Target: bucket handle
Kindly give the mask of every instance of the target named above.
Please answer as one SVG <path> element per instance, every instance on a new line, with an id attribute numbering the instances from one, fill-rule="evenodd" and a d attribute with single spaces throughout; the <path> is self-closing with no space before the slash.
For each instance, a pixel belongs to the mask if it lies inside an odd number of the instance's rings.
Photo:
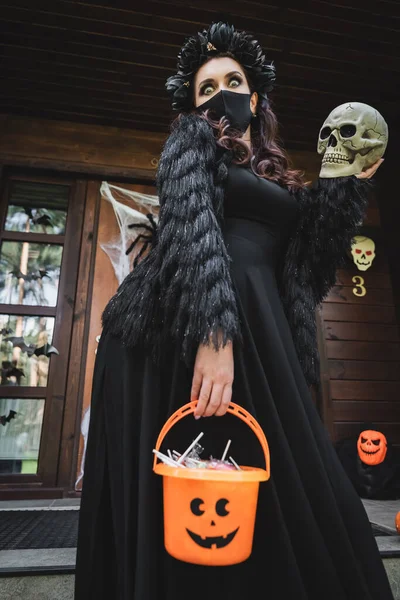
<path id="1" fill-rule="evenodd" d="M 266 471 L 269 478 L 270 474 L 270 456 L 268 443 L 264 433 L 261 427 L 251 414 L 243 408 L 236 404 L 231 402 L 226 411 L 236 416 L 248 425 L 256 435 L 264 452 L 266 467 Z M 158 437 L 155 450 L 159 451 L 165 437 L 172 427 L 183 418 L 188 415 L 193 414 L 197 405 L 197 401 L 192 401 L 178 409 L 176 412 L 171 415 L 164 425 Z M 155 467 L 157 463 L 157 457 L 155 454 L 153 467 Z"/>

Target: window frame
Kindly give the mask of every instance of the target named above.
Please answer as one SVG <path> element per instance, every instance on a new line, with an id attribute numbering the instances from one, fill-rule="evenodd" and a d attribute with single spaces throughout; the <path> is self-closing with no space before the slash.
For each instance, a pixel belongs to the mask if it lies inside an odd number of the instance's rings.
<path id="1" fill-rule="evenodd" d="M 86 198 L 87 181 L 71 174 L 56 174 L 9 167 L 3 169 L 0 202 L 0 246 L 3 241 L 29 241 L 33 243 L 50 243 L 63 245 L 63 254 L 61 264 L 56 307 L 0 304 L 0 314 L 43 316 L 54 317 L 53 345 L 58 349 L 60 354 L 51 358 L 49 368 L 47 386 L 32 387 L 28 386 L 8 386 L 0 385 L 0 398 L 45 399 L 45 407 L 42 426 L 37 473 L 33 475 L 9 474 L 0 474 L 0 489 L 6 486 L 19 486 L 52 487 L 57 485 L 57 479 L 65 405 L 68 370 L 74 314 L 75 295 L 77 286 L 81 241 Z M 61 235 L 5 231 L 4 227 L 8 208 L 10 185 L 13 180 L 22 180 L 33 182 L 66 185 L 70 188 L 65 234 Z"/>

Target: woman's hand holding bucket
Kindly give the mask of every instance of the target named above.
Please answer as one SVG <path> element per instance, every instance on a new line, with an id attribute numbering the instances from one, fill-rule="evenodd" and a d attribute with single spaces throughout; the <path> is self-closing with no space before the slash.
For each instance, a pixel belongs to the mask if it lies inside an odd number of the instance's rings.
<path id="1" fill-rule="evenodd" d="M 226 412 L 232 397 L 232 387 L 234 375 L 233 345 L 229 341 L 226 346 L 216 351 L 212 345 L 205 345 L 201 344 L 198 349 L 195 362 L 191 393 L 191 401 L 198 400 L 197 406 L 194 414 L 197 419 L 203 416 L 223 416 Z"/>

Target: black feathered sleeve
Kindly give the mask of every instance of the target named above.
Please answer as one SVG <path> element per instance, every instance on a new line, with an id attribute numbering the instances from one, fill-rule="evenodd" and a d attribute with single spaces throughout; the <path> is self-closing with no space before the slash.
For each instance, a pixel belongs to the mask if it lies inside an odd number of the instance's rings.
<path id="1" fill-rule="evenodd" d="M 235 296 L 230 273 L 230 260 L 226 250 L 217 214 L 220 209 L 220 184 L 216 186 L 216 144 L 213 132 L 208 123 L 200 115 L 182 115 L 166 142 L 160 158 L 157 176 L 157 185 L 160 203 L 159 223 L 156 238 L 149 253 L 124 280 L 103 313 L 103 327 L 120 337 L 127 346 L 142 344 L 151 349 L 154 357 L 158 357 L 158 353 L 171 338 L 181 345 L 183 358 L 190 361 L 199 343 L 212 343 L 217 350 L 231 340 L 240 339 L 240 329 Z"/>
<path id="2" fill-rule="evenodd" d="M 292 332 L 298 356 L 308 383 L 319 384 L 319 364 L 316 335 L 315 310 L 335 283 L 337 269 L 344 264 L 352 241 L 364 219 L 367 206 L 368 190 L 371 185 L 368 181 L 351 176 L 347 177 L 327 179 L 320 178 L 312 189 L 305 188 L 296 193 L 299 206 L 299 216 L 297 225 L 289 241 L 281 276 L 281 295 Z"/>

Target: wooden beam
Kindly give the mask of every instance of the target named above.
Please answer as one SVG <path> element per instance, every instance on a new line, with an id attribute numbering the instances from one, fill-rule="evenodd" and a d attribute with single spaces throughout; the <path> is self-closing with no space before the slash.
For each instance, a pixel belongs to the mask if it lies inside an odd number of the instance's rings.
<path id="1" fill-rule="evenodd" d="M 337 400 L 345 400 L 356 401 L 363 400 L 386 401 L 394 401 L 399 397 L 400 389 L 400 382 L 396 381 L 359 381 L 331 380 L 332 399 Z"/>
<path id="2" fill-rule="evenodd" d="M 0 97 L 0 110 L 12 116 L 20 117 L 22 114 L 26 117 L 30 117 L 34 120 L 42 119 L 73 123 L 93 124 L 97 125 L 137 131 L 160 134 L 169 132 L 170 128 L 170 120 L 166 119 L 162 122 L 155 119 L 150 123 L 147 118 L 138 115 L 133 115 L 129 118 L 120 116 L 115 112 L 113 117 L 110 111 L 106 113 L 102 110 L 89 112 L 81 110 L 79 112 L 69 110 L 68 107 L 60 108 L 56 106 L 40 106 L 40 103 L 30 102 L 21 102 L 17 101 L 4 104 Z"/>
<path id="3" fill-rule="evenodd" d="M 0 160 L 5 160 L 7 164 L 27 164 L 44 166 L 79 172 L 95 172 L 101 175 L 146 178 L 153 181 L 158 158 L 166 135 L 133 130 L 57 121 L 0 115 Z"/>
<path id="4" fill-rule="evenodd" d="M 400 422 L 400 403 L 395 401 L 375 401 L 371 400 L 365 401 L 354 401 L 348 400 L 344 401 L 340 401 L 333 400 L 332 405 L 334 420 L 343 422 L 348 421 L 354 421 L 354 416 L 357 415 L 357 420 L 376 422 L 377 421 L 396 422 Z"/>
<path id="5" fill-rule="evenodd" d="M 65 235 L 61 235 L 42 233 L 28 233 L 16 231 L 3 231 L 1 236 L 3 240 L 22 242 L 38 243 L 55 244 L 63 244 L 65 239 Z"/>
<path id="6" fill-rule="evenodd" d="M 0 115 L 0 160 L 6 164 L 11 165 L 93 174 L 109 178 L 133 178 L 154 181 L 158 158 L 167 133 L 146 131 L 73 122 L 4 115 Z M 320 158 L 316 152 L 301 150 L 304 146 L 301 141 L 291 138 L 291 143 L 285 146 L 290 149 L 289 154 L 295 168 L 306 171 L 307 178 L 313 179 L 317 176 L 320 165 Z M 314 147 L 313 142 L 306 145 Z"/>
<path id="7" fill-rule="evenodd" d="M 115 78 L 108 73 L 109 80 L 101 79 L 76 78 L 74 73 L 64 73 L 63 68 L 57 70 L 57 64 L 53 64 L 51 70 L 44 70 L 45 65 L 36 68 L 25 61 L 18 68 L 12 67 L 3 70 L 3 80 L 7 80 L 7 88 L 2 89 L 1 96 L 7 98 L 32 100 L 36 99 L 42 102 L 57 101 L 58 105 L 73 103 L 77 106 L 93 105 L 102 107 L 111 106 L 114 111 L 131 113 L 140 108 L 149 110 L 156 116 L 169 100 L 164 86 L 169 71 L 164 71 L 162 76 L 147 78 L 152 69 L 148 66 L 135 65 L 128 73 Z M 385 95 L 385 84 L 390 78 L 382 82 L 381 87 L 378 80 L 373 88 L 365 78 L 359 80 L 348 73 L 342 73 L 340 90 L 337 85 L 338 74 L 325 70 L 324 75 L 320 75 L 320 70 L 311 71 L 306 69 L 298 70 L 295 65 L 286 65 L 279 73 L 279 83 L 271 96 L 283 100 L 287 95 L 287 91 L 296 90 L 298 108 L 312 117 L 319 108 L 324 111 L 335 103 L 341 103 L 347 99 L 361 97 L 372 105 L 393 111 L 393 102 L 400 97 L 400 92 L 392 91 L 389 84 Z M 320 94 L 330 99 L 325 101 L 326 109 L 321 102 Z M 313 97 L 303 95 L 303 91 L 315 93 Z M 289 95 L 288 102 L 293 107 L 293 94 Z"/>
<path id="8" fill-rule="evenodd" d="M 370 341 L 373 342 L 400 342 L 397 326 L 380 324 L 366 324 L 343 322 L 343 323 L 332 321 L 324 321 L 326 340 Z"/>
<path id="9" fill-rule="evenodd" d="M 326 346 L 326 354 L 329 359 L 351 359 L 356 358 L 360 360 L 373 361 L 378 360 L 393 361 L 400 362 L 400 345 L 398 342 L 356 341 L 339 340 L 339 341 L 327 339 L 325 342 Z M 368 327 L 369 323 L 364 326 Z"/>
<path id="10" fill-rule="evenodd" d="M 0 313 L 4 314 L 30 316 L 43 316 L 54 317 L 56 314 L 56 307 L 39 306 L 23 305 L 0 304 Z"/>
<path id="11" fill-rule="evenodd" d="M 329 369 L 329 374 L 331 379 L 349 380 L 400 381 L 400 362 L 376 361 L 370 361 L 354 360 L 353 358 L 348 360 L 338 360 L 328 359 Z"/>
<path id="12" fill-rule="evenodd" d="M 2 19 L 31 23 L 33 18 L 48 26 L 95 32 L 100 35 L 126 38 L 135 37 L 137 31 L 142 33 L 152 31 L 168 45 L 172 43 L 180 46 L 186 37 L 207 26 L 215 19 L 215 14 L 201 10 L 192 16 L 188 7 L 182 8 L 178 20 L 171 12 L 171 8 L 164 3 L 148 1 L 141 11 L 113 9 L 90 5 L 82 2 L 73 4 L 64 0 L 54 0 L 50 8 L 47 0 L 36 0 L 34 8 L 29 0 L 19 0 L 18 6 L 6 6 L 2 8 Z M 278 51 L 282 50 L 283 38 L 291 39 L 298 45 L 308 41 L 320 46 L 320 55 L 324 56 L 324 48 L 333 49 L 338 57 L 337 44 L 345 44 L 347 61 L 353 59 L 353 53 L 367 53 L 376 60 L 383 55 L 391 59 L 393 53 L 392 46 L 397 43 L 397 34 L 389 30 L 387 34 L 391 43 L 386 43 L 386 39 L 379 35 L 379 30 L 360 24 L 356 26 L 343 19 L 324 18 L 318 15 L 314 21 L 313 15 L 290 9 L 285 12 L 285 23 L 281 21 L 281 7 L 266 7 L 258 4 L 256 18 L 252 18 L 249 9 L 246 15 L 241 16 L 239 28 L 251 31 L 257 36 L 266 51 L 272 45 L 278 45 Z M 268 22 L 268 34 L 265 33 L 265 22 Z"/>
<path id="13" fill-rule="evenodd" d="M 368 323 L 396 324 L 396 315 L 394 307 L 368 306 L 348 305 L 344 304 L 326 303 L 322 303 L 322 312 L 324 320 L 357 322 Z"/>
<path id="14" fill-rule="evenodd" d="M 379 289 L 371 288 L 370 284 L 368 284 L 368 289 L 365 296 L 355 296 L 353 292 L 354 283 L 352 287 L 346 286 L 334 286 L 329 292 L 325 299 L 326 302 L 340 303 L 344 303 L 356 305 L 369 305 L 390 306 L 394 305 L 393 295 L 390 289 Z"/>

